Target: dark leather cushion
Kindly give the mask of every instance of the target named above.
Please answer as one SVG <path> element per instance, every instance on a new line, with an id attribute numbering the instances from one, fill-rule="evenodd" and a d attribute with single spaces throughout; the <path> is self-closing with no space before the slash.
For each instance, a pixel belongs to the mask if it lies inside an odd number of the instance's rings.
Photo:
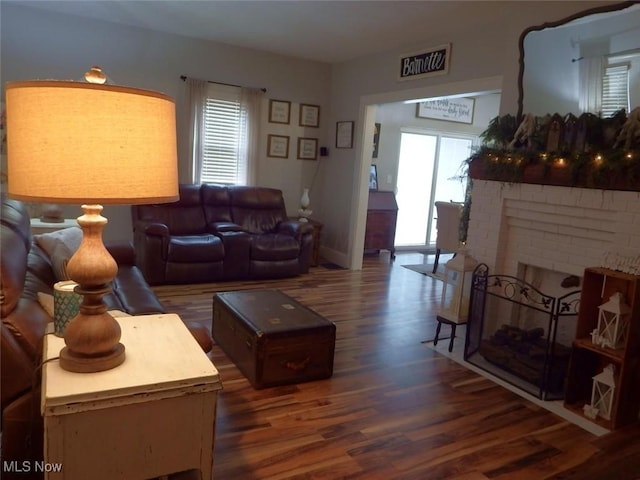
<path id="1" fill-rule="evenodd" d="M 294 238 L 287 235 L 275 234 L 254 235 L 251 245 L 251 259 L 256 260 L 277 261 L 282 260 L 295 259 L 299 256 L 300 248 L 299 244 Z"/>
<path id="2" fill-rule="evenodd" d="M 176 202 L 165 204 L 134 205 L 132 211 L 132 218 L 135 225 L 139 224 L 139 222 L 148 222 L 167 225 L 170 235 L 188 235 L 197 234 L 206 231 L 206 222 L 200 199 L 200 185 L 183 185 L 179 185 L 179 191 L 180 199 Z"/>
<path id="3" fill-rule="evenodd" d="M 232 217 L 234 222 L 240 225 L 248 232 L 256 234 L 269 233 L 274 232 L 280 222 L 287 220 L 284 199 L 280 190 L 269 188 L 259 187 L 234 186 L 229 188 L 231 203 Z"/>
<path id="4" fill-rule="evenodd" d="M 202 235 L 195 235 L 171 237 L 168 245 L 167 260 L 170 262 L 189 263 L 212 262 L 217 262 L 223 260 L 224 255 L 224 251 L 222 243 L 218 237 L 208 234 Z"/>
<path id="5" fill-rule="evenodd" d="M 203 184 L 201 187 L 201 198 L 207 224 L 218 223 L 220 222 L 231 223 L 230 207 L 230 199 L 229 192 L 226 186 L 210 184 Z"/>

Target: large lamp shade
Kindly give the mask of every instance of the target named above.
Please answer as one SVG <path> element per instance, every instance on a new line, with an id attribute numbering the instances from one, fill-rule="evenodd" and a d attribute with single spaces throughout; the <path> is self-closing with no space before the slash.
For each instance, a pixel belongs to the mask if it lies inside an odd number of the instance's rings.
<path id="1" fill-rule="evenodd" d="M 8 147 L 8 194 L 14 198 L 35 202 L 119 204 L 158 203 L 178 200 L 175 109 L 172 98 L 156 92 L 119 86 L 60 81 L 7 82 L 6 89 Z"/>

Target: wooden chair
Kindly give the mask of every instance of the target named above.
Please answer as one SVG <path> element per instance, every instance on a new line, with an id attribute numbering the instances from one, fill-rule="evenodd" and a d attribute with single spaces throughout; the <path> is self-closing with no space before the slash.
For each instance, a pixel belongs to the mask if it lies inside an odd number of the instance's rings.
<path id="1" fill-rule="evenodd" d="M 463 205 L 461 203 L 436 201 L 435 205 L 437 213 L 436 224 L 437 231 L 436 244 L 436 252 L 433 270 L 433 274 L 436 273 L 439 261 L 440 252 L 457 253 L 460 244 L 459 237 L 460 223 Z"/>

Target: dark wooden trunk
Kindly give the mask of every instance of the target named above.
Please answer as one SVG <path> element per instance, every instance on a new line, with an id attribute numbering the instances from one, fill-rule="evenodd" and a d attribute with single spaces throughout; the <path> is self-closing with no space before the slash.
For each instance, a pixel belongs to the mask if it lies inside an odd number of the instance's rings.
<path id="1" fill-rule="evenodd" d="M 256 389 L 328 378 L 333 372 L 336 327 L 333 323 L 277 290 L 222 292 L 214 295 L 212 333 L 214 339 Z"/>

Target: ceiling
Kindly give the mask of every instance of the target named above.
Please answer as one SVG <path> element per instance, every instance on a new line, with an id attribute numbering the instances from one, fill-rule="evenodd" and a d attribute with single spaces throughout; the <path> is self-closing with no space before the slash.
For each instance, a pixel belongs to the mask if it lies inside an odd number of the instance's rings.
<path id="1" fill-rule="evenodd" d="M 262 0 L 87 0 L 83 1 L 35 0 L 2 0 L 2 4 L 16 4 L 63 13 L 93 18 L 170 33 L 322 62 L 334 63 L 401 48 L 422 48 L 425 37 L 446 38 L 458 28 L 469 29 L 508 14 L 528 2 L 501 2 L 497 8 L 495 2 L 475 1 L 396 1 L 374 0 L 347 1 L 311 0 L 282 1 Z"/>

